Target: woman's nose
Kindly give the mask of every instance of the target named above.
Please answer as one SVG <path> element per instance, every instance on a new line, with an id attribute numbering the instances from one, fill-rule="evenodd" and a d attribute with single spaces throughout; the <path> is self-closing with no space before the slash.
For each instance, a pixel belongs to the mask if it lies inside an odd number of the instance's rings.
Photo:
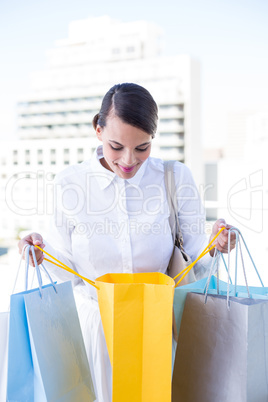
<path id="1" fill-rule="evenodd" d="M 132 166 L 135 161 L 135 156 L 133 152 L 134 151 L 125 151 L 125 152 L 122 159 L 125 165 L 128 166 Z"/>

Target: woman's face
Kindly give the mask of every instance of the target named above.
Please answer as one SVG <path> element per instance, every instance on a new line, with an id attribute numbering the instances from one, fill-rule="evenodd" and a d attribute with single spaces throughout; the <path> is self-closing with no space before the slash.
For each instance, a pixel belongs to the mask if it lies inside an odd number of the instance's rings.
<path id="1" fill-rule="evenodd" d="M 128 179 L 133 177 L 141 166 L 144 161 L 150 156 L 152 136 L 138 128 L 132 126 L 123 122 L 116 116 L 112 115 L 107 117 L 106 126 L 102 128 L 98 125 L 96 131 L 98 139 L 103 142 L 103 153 L 104 157 L 101 161 L 102 165 L 109 170 L 114 172 L 120 177 L 124 179 Z"/>

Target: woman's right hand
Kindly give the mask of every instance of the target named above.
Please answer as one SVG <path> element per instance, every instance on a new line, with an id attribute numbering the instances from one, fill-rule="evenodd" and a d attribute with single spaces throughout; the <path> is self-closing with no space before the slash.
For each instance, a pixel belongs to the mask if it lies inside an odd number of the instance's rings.
<path id="1" fill-rule="evenodd" d="M 18 244 L 19 250 L 20 255 L 25 245 L 29 245 L 32 246 L 37 245 L 43 248 L 45 247 L 42 236 L 38 233 L 31 233 L 20 240 Z M 40 265 L 43 261 L 44 255 L 43 257 L 43 252 L 37 248 L 35 248 L 35 253 L 38 265 Z M 33 267 L 34 265 L 34 261 L 30 251 L 30 263 Z"/>

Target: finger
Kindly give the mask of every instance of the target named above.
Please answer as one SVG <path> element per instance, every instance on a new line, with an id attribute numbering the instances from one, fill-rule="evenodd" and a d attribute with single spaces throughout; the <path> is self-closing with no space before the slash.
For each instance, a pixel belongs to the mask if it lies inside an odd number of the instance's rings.
<path id="1" fill-rule="evenodd" d="M 224 219 L 221 218 L 219 219 L 215 222 L 213 226 L 212 231 L 213 236 L 214 236 L 218 233 L 221 228 L 226 226 L 226 223 Z"/>
<path id="2" fill-rule="evenodd" d="M 229 249 L 228 244 L 228 242 L 222 241 L 218 241 L 218 243 L 216 247 L 217 247 L 217 249 L 223 253 L 228 253 Z M 234 241 L 230 242 L 230 251 L 234 249 L 236 244 L 236 242 L 232 242 Z"/>
<path id="3" fill-rule="evenodd" d="M 24 239 L 23 239 L 18 242 L 19 254 L 22 254 L 22 250 L 23 252 L 23 259 L 25 256 L 25 250 L 26 252 L 25 246 L 31 245 L 30 242 Z"/>
<path id="4" fill-rule="evenodd" d="M 43 261 L 44 260 L 43 253 L 39 251 L 37 252 L 39 253 L 35 253 L 36 261 L 37 261 L 37 265 L 40 265 Z M 35 262 L 33 257 L 31 252 L 30 255 L 30 265 L 35 266 Z"/>
<path id="5" fill-rule="evenodd" d="M 41 246 L 43 244 L 43 240 L 42 236 L 38 233 L 32 233 L 31 235 L 32 243 L 33 245 L 37 245 Z"/>
<path id="6" fill-rule="evenodd" d="M 234 226 L 229 224 L 226 224 L 226 229 L 230 229 L 235 227 Z"/>

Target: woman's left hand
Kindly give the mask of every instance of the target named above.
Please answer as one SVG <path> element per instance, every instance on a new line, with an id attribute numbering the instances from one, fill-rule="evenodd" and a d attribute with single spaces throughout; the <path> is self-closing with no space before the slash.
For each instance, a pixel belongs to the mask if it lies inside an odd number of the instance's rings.
<path id="1" fill-rule="evenodd" d="M 210 242 L 212 239 L 218 232 L 222 227 L 226 227 L 225 228 L 215 240 L 213 244 L 215 244 L 215 248 L 217 248 L 220 252 L 224 253 L 228 253 L 228 229 L 232 228 L 233 226 L 226 223 L 224 219 L 218 219 L 214 224 L 212 229 L 212 233 L 210 237 Z M 230 248 L 231 250 L 235 248 L 236 240 L 236 235 L 233 231 L 231 234 L 230 243 Z M 214 255 L 214 250 L 216 249 L 212 249 L 210 252 L 211 257 L 212 256 Z"/>

